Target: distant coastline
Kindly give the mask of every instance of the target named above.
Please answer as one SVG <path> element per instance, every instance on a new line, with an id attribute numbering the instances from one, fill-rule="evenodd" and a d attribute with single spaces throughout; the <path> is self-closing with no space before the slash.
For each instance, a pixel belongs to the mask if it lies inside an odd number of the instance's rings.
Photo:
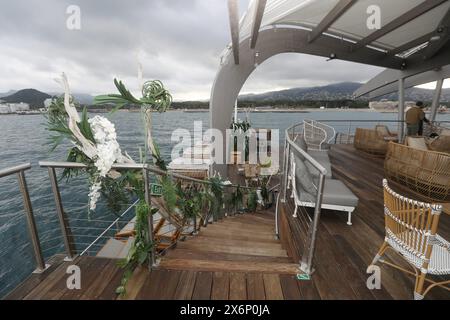
<path id="1" fill-rule="evenodd" d="M 313 108 L 300 108 L 296 109 L 284 108 L 278 108 L 268 109 L 270 108 L 258 110 L 259 109 L 250 109 L 249 111 L 252 113 L 293 113 L 328 112 L 353 112 L 376 113 L 397 113 L 397 110 L 378 110 L 367 108 L 329 108 L 325 109 Z M 0 116 L 4 116 L 19 115 L 23 116 L 30 115 L 43 115 L 47 112 L 39 111 L 20 111 L 22 112 L 4 113 L 0 113 Z M 205 113 L 209 112 L 209 109 L 200 108 L 184 109 L 179 109 L 177 108 L 168 110 L 168 112 L 200 113 Z M 107 109 L 88 109 L 88 113 L 109 113 L 113 110 Z M 140 109 L 121 109 L 116 112 L 126 112 L 133 113 L 140 112 Z M 450 109 L 449 111 L 440 112 L 440 114 L 450 114 Z M 247 111 L 244 109 L 238 109 L 241 113 Z"/>

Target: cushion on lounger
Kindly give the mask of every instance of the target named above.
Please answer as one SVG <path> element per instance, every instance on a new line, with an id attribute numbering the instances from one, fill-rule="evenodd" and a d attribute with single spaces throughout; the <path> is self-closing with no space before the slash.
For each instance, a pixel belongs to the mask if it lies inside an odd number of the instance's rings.
<path id="1" fill-rule="evenodd" d="M 314 184 L 313 178 L 311 174 L 305 164 L 301 159 L 295 158 L 295 179 L 297 184 L 296 185 L 300 184 L 303 190 L 307 192 L 307 193 L 314 194 L 316 193 L 316 188 Z"/>
<path id="2" fill-rule="evenodd" d="M 331 179 L 332 177 L 331 165 L 330 162 L 325 161 L 321 160 L 323 161 L 318 161 L 327 171 L 326 175 L 325 176 L 327 179 Z M 319 170 L 314 167 L 311 163 L 306 161 L 306 165 L 311 174 L 314 178 L 318 177 L 320 174 Z"/>
<path id="3" fill-rule="evenodd" d="M 316 195 L 314 194 L 309 193 L 304 190 L 300 183 L 296 181 L 297 197 L 301 200 L 299 201 L 306 202 L 315 203 L 316 199 Z"/>
<path id="4" fill-rule="evenodd" d="M 323 204 L 332 205 L 338 205 L 343 206 L 356 207 L 358 203 L 358 199 L 348 187 L 342 182 L 338 180 L 332 179 L 325 180 L 323 199 Z"/>
<path id="5" fill-rule="evenodd" d="M 332 176 L 331 163 L 327 152 L 325 151 L 308 151 L 308 154 L 313 158 L 327 170 L 326 178 L 332 179 Z M 309 170 L 313 176 L 314 177 L 318 177 L 320 173 L 312 164 L 306 161 L 306 165 Z"/>
<path id="6" fill-rule="evenodd" d="M 329 159 L 328 152 L 326 151 L 311 150 L 307 152 L 307 153 L 316 160 L 318 161 L 322 159 L 325 159 L 329 161 Z"/>

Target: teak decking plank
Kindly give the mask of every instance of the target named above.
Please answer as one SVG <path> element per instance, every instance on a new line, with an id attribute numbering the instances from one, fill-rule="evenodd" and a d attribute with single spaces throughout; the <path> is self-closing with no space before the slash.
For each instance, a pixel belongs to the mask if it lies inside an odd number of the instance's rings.
<path id="1" fill-rule="evenodd" d="M 250 273 L 248 274 L 247 275 L 247 296 L 249 300 L 264 300 L 265 298 L 265 293 L 263 275 L 254 273 Z"/>
<path id="2" fill-rule="evenodd" d="M 280 281 L 280 279 L 279 275 L 275 274 L 264 274 L 263 276 L 265 292 L 266 299 L 271 300 L 282 300 L 284 299 Z"/>
<path id="3" fill-rule="evenodd" d="M 205 272 L 199 271 L 201 272 L 197 272 L 196 281 L 192 297 L 192 300 L 209 300 L 211 296 L 212 281 L 213 279 L 212 272 Z"/>
<path id="4" fill-rule="evenodd" d="M 117 264 L 117 260 L 113 259 L 114 260 L 109 260 L 108 264 L 104 268 L 104 270 L 101 277 L 97 277 L 92 283 L 90 287 L 84 292 L 80 299 L 83 300 L 97 299 L 102 293 L 113 279 L 115 275 L 120 269 Z"/>
<path id="5" fill-rule="evenodd" d="M 117 296 L 117 300 L 135 300 L 145 282 L 146 278 L 150 276 L 150 270 L 145 266 L 138 266 L 134 271 L 132 275 L 128 281 L 125 287 L 125 294 Z"/>
<path id="6" fill-rule="evenodd" d="M 180 276 L 176 290 L 174 294 L 174 299 L 179 300 L 190 300 L 192 297 L 196 281 L 196 277 L 197 273 L 193 271 L 182 271 L 180 275 Z"/>
<path id="7" fill-rule="evenodd" d="M 246 300 L 247 298 L 247 289 L 246 274 L 244 273 L 230 273 L 230 292 L 229 294 L 230 300 Z"/>
<path id="8" fill-rule="evenodd" d="M 228 300 L 229 298 L 230 285 L 229 280 L 229 273 L 227 272 L 214 272 L 213 275 L 213 281 L 211 297 L 212 300 Z"/>
<path id="9" fill-rule="evenodd" d="M 280 275 L 280 281 L 284 298 L 284 299 L 289 300 L 300 300 L 301 298 L 300 292 L 298 287 L 297 282 L 298 281 L 295 276 L 284 275 Z"/>
<path id="10" fill-rule="evenodd" d="M 98 296 L 99 301 L 100 300 L 114 300 L 118 298 L 118 296 L 116 292 L 116 290 L 119 286 L 122 280 L 124 272 L 124 270 L 120 268 L 115 268 L 115 270 L 114 274 L 111 279 L 102 291 Z"/>

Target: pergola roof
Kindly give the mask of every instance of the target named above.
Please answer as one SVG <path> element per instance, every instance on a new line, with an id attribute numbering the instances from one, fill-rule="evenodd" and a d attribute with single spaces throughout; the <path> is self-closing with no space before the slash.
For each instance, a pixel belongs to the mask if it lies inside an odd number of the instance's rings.
<path id="1" fill-rule="evenodd" d="M 362 48 L 368 48 L 385 53 L 387 60 L 398 61 L 396 69 L 404 69 L 419 55 L 423 55 L 426 60 L 433 57 L 447 44 L 449 37 L 448 31 L 450 24 L 450 1 L 446 0 L 301 0 L 251 0 L 248 9 L 239 22 L 236 0 L 229 0 L 230 8 L 230 21 L 234 30 L 232 36 L 235 61 L 239 63 L 239 45 L 250 38 L 252 48 L 256 48 L 258 33 L 264 29 L 282 27 L 299 28 L 309 32 L 309 44 L 320 38 L 332 37 L 341 39 L 346 46 L 351 45 L 350 50 L 355 55 L 360 54 Z M 373 6 L 377 6 L 380 10 L 381 29 L 369 29 L 367 22 L 372 13 Z M 373 61 L 370 61 L 371 57 L 365 63 L 379 65 Z M 345 60 L 352 61 L 351 57 Z"/>
<path id="2" fill-rule="evenodd" d="M 409 78 L 405 85 L 418 85 L 448 77 L 448 66 L 450 62 L 450 0 L 274 0 L 251 0 L 248 9 L 239 21 L 238 15 L 237 0 L 228 0 L 232 35 L 232 48 L 235 65 L 239 63 L 242 53 L 240 49 L 246 41 L 250 41 L 250 47 L 254 52 L 246 50 L 245 54 L 258 54 L 258 36 L 264 31 L 290 28 L 298 30 L 298 35 L 291 39 L 285 39 L 286 51 L 292 50 L 292 41 L 303 42 L 294 44 L 294 51 L 389 68 L 370 81 L 354 94 L 358 96 L 369 94 L 373 97 L 393 91 L 396 87 L 395 83 L 400 78 Z M 375 7 L 380 10 L 380 29 L 369 29 L 367 22 Z"/>

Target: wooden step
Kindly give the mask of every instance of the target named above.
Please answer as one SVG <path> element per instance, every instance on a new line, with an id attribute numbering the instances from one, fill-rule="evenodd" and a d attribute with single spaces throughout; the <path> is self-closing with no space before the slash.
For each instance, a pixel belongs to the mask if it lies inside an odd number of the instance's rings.
<path id="1" fill-rule="evenodd" d="M 97 257 L 110 258 L 118 258 L 126 247 L 126 242 L 110 238 L 97 254 Z"/>
<path id="2" fill-rule="evenodd" d="M 262 242 L 262 243 L 252 239 L 248 241 L 244 241 L 236 239 L 226 239 L 222 238 L 206 237 L 201 234 L 190 239 L 186 241 L 189 243 L 192 243 L 213 245 L 224 245 L 232 247 L 260 248 L 262 247 L 268 249 L 282 249 L 281 243 L 276 241 L 271 243 L 269 242 Z"/>
<path id="3" fill-rule="evenodd" d="M 288 257 L 283 257 L 261 256 L 253 255 L 235 254 L 219 252 L 198 251 L 194 250 L 184 249 L 178 247 L 176 250 L 169 250 L 163 259 L 171 259 L 208 260 L 235 261 L 242 261 L 265 262 L 290 263 L 294 262 Z"/>
<path id="4" fill-rule="evenodd" d="M 262 224 L 257 225 L 255 224 L 253 225 L 249 223 L 240 221 L 229 221 L 232 219 L 228 219 L 221 222 L 212 225 L 219 225 L 223 228 L 231 228 L 237 230 L 245 230 L 261 232 L 269 232 L 273 230 L 273 226 L 265 225 L 260 225 Z"/>
<path id="5" fill-rule="evenodd" d="M 231 218 L 224 221 L 229 222 L 240 224 L 244 224 L 251 227 L 259 227 L 274 228 L 275 224 L 272 222 L 262 222 L 257 220 L 257 218 L 249 217 L 245 218 L 243 218 L 235 219 Z"/>
<path id="6" fill-rule="evenodd" d="M 264 234 L 258 233 L 245 234 L 239 233 L 231 233 L 225 230 L 217 230 L 205 228 L 200 231 L 199 236 L 210 237 L 220 239 L 232 239 L 244 241 L 254 241 L 261 242 L 276 243 L 280 243 L 275 237 L 274 231 L 272 234 L 262 233 Z"/>
<path id="7" fill-rule="evenodd" d="M 299 267 L 297 264 L 289 263 L 264 262 L 244 261 L 227 261 L 187 259 L 163 259 L 158 268 L 174 270 L 184 270 L 207 271 L 213 272 L 214 271 L 241 272 L 268 273 L 291 274 L 295 274 L 299 273 Z"/>
<path id="8" fill-rule="evenodd" d="M 252 222 L 254 222 L 260 224 L 265 224 L 274 225 L 274 217 L 270 218 L 268 218 L 261 216 L 258 214 L 244 214 L 246 215 L 239 216 L 235 216 L 227 218 L 227 220 L 229 219 L 230 221 L 237 220 Z"/>
<path id="9" fill-rule="evenodd" d="M 271 232 L 274 230 L 274 226 L 256 225 L 249 225 L 248 223 L 236 222 L 228 221 L 224 221 L 222 222 L 218 222 L 211 224 L 209 224 L 206 228 L 205 226 L 206 229 L 211 228 L 221 230 L 228 230 L 241 231 L 245 230 L 255 232 L 264 233 Z"/>
<path id="10" fill-rule="evenodd" d="M 237 247 L 232 247 L 225 245 L 218 244 L 198 243 L 194 243 L 191 241 L 184 242 L 179 242 L 177 245 L 178 248 L 203 251 L 221 252 L 225 253 L 242 254 L 254 255 L 269 256 L 274 256 L 287 257 L 286 251 L 282 249 L 257 248 L 249 248 L 241 246 Z"/>

